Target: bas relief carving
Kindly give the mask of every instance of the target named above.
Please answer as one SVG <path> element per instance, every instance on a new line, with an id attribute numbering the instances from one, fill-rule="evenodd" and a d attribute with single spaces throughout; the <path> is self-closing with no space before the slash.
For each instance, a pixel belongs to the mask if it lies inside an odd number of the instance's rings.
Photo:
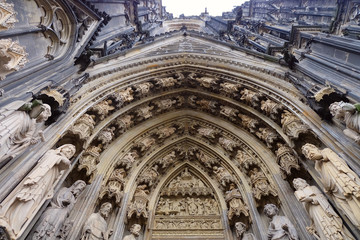
<path id="1" fill-rule="evenodd" d="M 45 141 L 42 131 L 38 131 L 39 126 L 51 116 L 51 109 L 49 105 L 35 101 L 32 103 L 25 104 L 18 110 L 4 109 L 1 111 L 0 122 L 0 168 L 8 161 L 20 155 L 31 145 L 38 143 L 40 141 Z"/>
<path id="2" fill-rule="evenodd" d="M 311 144 L 306 144 L 302 147 L 302 151 L 306 158 L 315 162 L 315 169 L 320 175 L 320 180 L 323 184 L 325 192 L 329 194 L 336 204 L 351 221 L 355 226 L 360 227 L 360 179 L 348 166 L 345 161 L 338 156 L 335 152 L 328 148 L 321 150 Z"/>
<path id="3" fill-rule="evenodd" d="M 75 154 L 75 146 L 70 144 L 66 144 L 56 149 L 48 150 L 38 162 L 33 171 L 31 171 L 19 185 L 14 192 L 14 194 L 10 194 L 0 205 L 0 224 L 6 228 L 12 239 L 16 239 L 29 223 L 41 206 L 44 201 L 53 197 L 53 190 L 55 185 L 65 170 L 69 169 L 71 163 L 69 159 Z"/>

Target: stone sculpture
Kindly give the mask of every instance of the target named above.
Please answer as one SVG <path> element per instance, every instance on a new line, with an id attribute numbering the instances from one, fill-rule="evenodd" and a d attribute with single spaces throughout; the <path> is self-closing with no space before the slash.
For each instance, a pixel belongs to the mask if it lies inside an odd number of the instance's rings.
<path id="1" fill-rule="evenodd" d="M 151 186 L 155 183 L 156 183 L 158 179 L 157 179 L 159 175 L 158 169 L 158 165 L 155 164 L 155 165 L 150 168 L 146 170 L 139 176 L 138 181 L 140 183 L 145 183 L 149 186 Z"/>
<path id="2" fill-rule="evenodd" d="M 73 134 L 78 135 L 81 140 L 87 140 L 88 137 L 91 136 L 93 130 L 96 123 L 95 120 L 95 115 L 90 115 L 85 113 L 85 114 L 80 117 L 75 123 L 74 125 L 70 127 L 69 132 Z"/>
<path id="3" fill-rule="evenodd" d="M 247 130 L 251 133 L 255 133 L 257 131 L 259 123 L 259 121 L 246 115 L 242 114 L 239 113 L 238 116 L 242 121 L 241 123 L 244 128 L 249 129 Z"/>
<path id="4" fill-rule="evenodd" d="M 83 180 L 78 180 L 69 188 L 63 187 L 55 196 L 51 203 L 50 207 L 47 208 L 38 221 L 40 222 L 35 231 L 32 238 L 34 240 L 45 240 L 50 238 L 65 239 L 67 233 L 62 230 L 67 228 L 63 226 L 76 201 L 77 198 L 85 188 L 86 184 Z"/>
<path id="5" fill-rule="evenodd" d="M 265 112 L 271 119 L 276 120 L 277 120 L 278 117 L 281 111 L 285 108 L 284 105 L 275 102 L 269 99 L 265 100 L 267 101 L 263 100 L 261 102 L 261 110 Z"/>
<path id="6" fill-rule="evenodd" d="M 355 105 L 349 103 L 341 102 L 335 102 L 331 104 L 329 108 L 332 115 L 333 116 L 341 121 L 346 124 L 346 129 L 343 131 L 345 135 L 352 139 L 357 143 L 360 144 L 360 119 L 359 104 L 355 104 Z"/>
<path id="7" fill-rule="evenodd" d="M 108 240 L 112 234 L 113 231 L 108 229 L 107 223 L 105 219 L 107 218 L 110 213 L 112 209 L 112 204 L 108 202 L 106 202 L 101 205 L 99 212 L 95 213 L 92 213 L 85 223 L 85 224 L 82 230 L 82 235 L 81 240 Z"/>
<path id="8" fill-rule="evenodd" d="M 259 128 L 259 131 L 255 133 L 257 137 L 265 142 L 268 148 L 272 148 L 274 143 L 278 140 L 279 136 L 276 131 L 268 127 L 264 127 L 266 128 Z"/>
<path id="9" fill-rule="evenodd" d="M 196 103 L 202 110 L 209 111 L 213 113 L 215 113 L 217 108 L 218 102 L 214 101 L 213 101 L 202 99 L 203 100 L 196 101 Z"/>
<path id="10" fill-rule="evenodd" d="M 142 184 L 144 185 L 138 185 L 135 191 L 134 196 L 132 201 L 129 205 L 127 211 L 127 215 L 128 219 L 131 219 L 134 214 L 138 219 L 141 216 L 147 219 L 149 215 L 148 210 L 148 206 L 147 206 L 149 199 L 149 190 L 146 190 L 147 186 L 148 185 Z"/>
<path id="11" fill-rule="evenodd" d="M 245 224 L 241 222 L 237 222 L 235 223 L 236 239 L 239 240 L 256 240 L 255 236 L 251 233 L 245 233 L 246 231 L 246 224 Z"/>
<path id="12" fill-rule="evenodd" d="M 123 194 L 122 190 L 125 183 L 126 171 L 122 168 L 118 169 L 115 169 L 111 174 L 107 184 L 103 186 L 102 187 L 99 195 L 99 199 L 102 199 L 106 194 L 109 199 L 111 198 L 115 198 L 116 203 L 119 204 L 123 196 Z"/>
<path id="13" fill-rule="evenodd" d="M 88 110 L 96 113 L 100 120 L 104 120 L 108 115 L 111 111 L 115 109 L 116 108 L 111 105 L 112 104 L 112 100 L 105 100 L 95 105 Z"/>
<path id="14" fill-rule="evenodd" d="M 117 161 L 116 166 L 120 166 L 126 168 L 124 169 L 129 170 L 134 162 L 138 159 L 139 156 L 136 151 L 132 151 L 130 152 L 129 152 L 122 158 Z"/>
<path id="15" fill-rule="evenodd" d="M 277 193 L 275 189 L 268 181 L 264 173 L 257 168 L 255 168 L 250 171 L 250 177 L 252 185 L 253 190 L 253 194 L 256 200 L 261 200 L 261 198 L 267 196 L 271 195 L 276 198 L 277 194 Z"/>
<path id="16" fill-rule="evenodd" d="M 103 148 L 105 150 L 112 141 L 115 135 L 114 133 L 115 129 L 115 127 L 108 128 L 104 128 L 106 129 L 101 130 L 97 137 L 98 140 L 101 141 Z"/>
<path id="17" fill-rule="evenodd" d="M 275 152 L 277 157 L 277 163 L 279 164 L 282 176 L 285 180 L 286 177 L 291 175 L 292 168 L 293 169 L 300 170 L 300 167 L 298 163 L 298 159 L 294 153 L 293 149 L 286 145 L 281 143 L 277 143 L 278 148 Z"/>
<path id="18" fill-rule="evenodd" d="M 12 239 L 16 239 L 39 209 L 44 201 L 53 197 L 53 190 L 56 183 L 62 175 L 64 171 L 68 169 L 70 165 L 70 159 L 75 153 L 75 146 L 70 144 L 65 144 L 58 148 L 47 151 L 37 164 L 32 172 L 30 172 L 14 191 L 14 194 L 10 194 L 2 203 L 0 206 L 0 225 L 5 227 Z"/>
<path id="19" fill-rule="evenodd" d="M 307 228 L 308 232 L 314 235 L 319 239 L 326 240 L 353 239 L 346 229 L 344 227 L 341 219 L 336 213 L 328 202 L 324 195 L 320 191 L 317 187 L 313 186 L 309 186 L 305 180 L 300 178 L 296 178 L 293 180 L 294 188 L 296 189 L 295 194 L 296 198 L 301 202 L 307 211 L 310 217 L 311 221 L 311 226 Z"/>
<path id="20" fill-rule="evenodd" d="M 115 124 L 117 127 L 117 129 L 116 129 L 119 134 L 121 134 L 128 130 L 133 124 L 132 118 L 135 117 L 132 115 L 126 115 L 122 116 L 117 118 L 116 117 Z"/>
<path id="21" fill-rule="evenodd" d="M 135 110 L 138 121 L 146 120 L 147 119 L 153 116 L 153 113 L 151 112 L 154 108 L 154 106 L 142 106 Z"/>
<path id="22" fill-rule="evenodd" d="M 249 105 L 250 105 L 255 108 L 259 106 L 259 103 L 264 94 L 256 92 L 255 92 L 251 90 L 245 89 L 244 89 L 240 92 L 242 96 L 241 96 L 240 100 L 246 101 L 244 102 Z"/>
<path id="23" fill-rule="evenodd" d="M 124 237 L 123 240 L 136 240 L 136 239 L 140 234 L 141 229 L 141 225 L 137 224 L 133 224 L 130 229 L 130 232 L 131 234 Z"/>
<path id="24" fill-rule="evenodd" d="M 249 210 L 248 208 L 243 201 L 240 191 L 236 187 L 234 183 L 231 183 L 229 189 L 230 190 L 226 192 L 225 199 L 228 205 L 228 213 L 227 213 L 229 220 L 232 220 L 234 216 L 235 216 L 239 217 L 242 213 L 245 216 L 249 216 Z"/>
<path id="25" fill-rule="evenodd" d="M 241 87 L 241 85 L 239 84 L 235 84 L 227 82 L 225 82 L 220 84 L 220 90 L 225 92 L 226 93 L 234 95 L 236 95 Z"/>
<path id="26" fill-rule="evenodd" d="M 143 82 L 145 83 L 141 83 L 134 86 L 135 90 L 136 93 L 140 96 L 144 95 L 150 92 L 151 89 L 154 85 L 152 83 L 148 82 Z"/>
<path id="27" fill-rule="evenodd" d="M 170 153 L 166 155 L 162 158 L 156 161 L 156 164 L 160 165 L 162 169 L 164 169 L 168 167 L 169 166 L 170 166 L 175 162 L 176 158 L 176 154 L 174 150 L 170 152 Z"/>
<path id="28" fill-rule="evenodd" d="M 236 155 L 235 158 L 240 165 L 242 167 L 247 170 L 252 166 L 256 166 L 257 164 L 257 163 L 256 159 L 252 157 L 246 152 L 242 150 L 238 150 Z"/>
<path id="29" fill-rule="evenodd" d="M 226 106 L 222 106 L 224 105 L 220 106 L 220 114 L 228 118 L 232 121 L 236 121 L 237 113 L 238 115 L 239 111 L 233 108 Z"/>
<path id="30" fill-rule="evenodd" d="M 96 165 L 97 165 L 99 161 L 99 157 L 102 150 L 102 145 L 100 144 L 96 146 L 90 146 L 85 150 L 84 154 L 80 157 L 79 161 L 78 170 L 85 169 L 86 171 L 86 175 L 89 176 L 96 171 Z"/>
<path id="31" fill-rule="evenodd" d="M 163 99 L 161 100 L 156 100 L 153 102 L 154 104 L 157 108 L 156 112 L 158 113 L 170 110 L 177 101 L 176 100 L 168 99 Z"/>
<path id="32" fill-rule="evenodd" d="M 116 102 L 117 102 L 116 106 L 119 107 L 120 107 L 125 103 L 133 101 L 134 97 L 133 96 L 133 91 L 130 87 L 126 89 L 115 93 L 112 95 Z"/>
<path id="33" fill-rule="evenodd" d="M 220 166 L 219 167 L 215 166 L 213 167 L 213 171 L 216 175 L 216 177 L 219 183 L 224 187 L 228 186 L 226 185 L 228 184 L 234 181 L 234 180 L 229 171 L 224 168 Z"/>
<path id="34" fill-rule="evenodd" d="M 39 140 L 45 141 L 42 131 L 37 131 L 37 124 L 44 122 L 51 116 L 51 109 L 49 105 L 40 103 L 39 101 L 34 101 L 33 103 L 25 104 L 20 108 L 22 110 L 6 110 L 1 111 L 0 122 L 0 167 L 7 162 L 7 161 L 16 157 L 23 153 L 30 145 L 38 143 Z"/>
<path id="35" fill-rule="evenodd" d="M 338 156 L 335 152 L 328 148 L 320 150 L 315 146 L 311 144 L 306 144 L 302 147 L 302 151 L 305 157 L 315 162 L 315 168 L 321 176 L 320 180 L 323 184 L 325 191 L 330 195 L 337 205 L 351 221 L 354 225 L 360 228 L 360 179 L 348 166 L 345 161 Z"/>
<path id="36" fill-rule="evenodd" d="M 134 144 L 134 147 L 138 149 L 142 155 L 143 154 L 150 148 L 150 147 L 156 143 L 156 142 L 155 138 L 149 137 L 147 137 Z"/>
<path id="37" fill-rule="evenodd" d="M 231 153 L 239 147 L 239 144 L 232 140 L 222 137 L 220 137 L 219 140 L 219 144 L 227 151 Z"/>
<path id="38" fill-rule="evenodd" d="M 4 80 L 8 74 L 13 73 L 11 72 L 17 71 L 24 67 L 25 65 L 29 60 L 27 59 L 28 53 L 26 53 L 25 48 L 26 47 L 21 46 L 19 42 L 18 41 L 14 41 L 10 38 L 6 39 L 0 39 L 0 63 L 1 61 L 0 70 L 0 80 Z M 0 1 L 0 32 L 2 30 L 2 26 L 4 22 L 1 21 L 1 18 L 8 14 L 1 11 L 2 10 L 1 5 L 2 5 L 2 1 Z M 8 11 L 5 12 L 9 13 Z"/>
<path id="39" fill-rule="evenodd" d="M 288 218 L 285 216 L 279 216 L 278 214 L 279 210 L 277 206 L 273 204 L 266 204 L 264 208 L 264 213 L 271 221 L 269 225 L 268 232 L 268 239 L 271 240 L 299 240 L 297 232 L 295 228 Z"/>
<path id="40" fill-rule="evenodd" d="M 294 140 L 299 138 L 299 135 L 303 133 L 304 134 L 310 132 L 310 130 L 309 126 L 305 124 L 294 114 L 286 110 L 282 113 L 281 117 L 281 121 L 283 132 L 292 139 Z"/>

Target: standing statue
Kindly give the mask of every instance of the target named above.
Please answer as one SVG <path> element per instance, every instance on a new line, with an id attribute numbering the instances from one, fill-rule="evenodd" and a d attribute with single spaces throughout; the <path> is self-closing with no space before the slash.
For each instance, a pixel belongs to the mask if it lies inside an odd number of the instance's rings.
<path id="1" fill-rule="evenodd" d="M 295 194 L 296 198 L 301 202 L 302 202 L 309 215 L 311 219 L 311 226 L 307 227 L 307 231 L 312 234 L 316 236 L 317 239 L 324 240 L 332 240 L 349 239 L 353 239 L 350 234 L 344 227 L 341 219 L 336 213 L 328 202 L 324 195 L 320 191 L 317 187 L 313 186 L 309 186 L 305 180 L 300 178 L 295 178 L 293 181 L 294 188 L 296 189 Z"/>
<path id="2" fill-rule="evenodd" d="M 288 218 L 285 216 L 279 216 L 278 214 L 279 210 L 276 205 L 272 204 L 266 204 L 264 208 L 264 213 L 267 217 L 271 219 L 271 221 L 268 230 L 268 239 L 271 240 L 299 240 L 297 232 L 295 228 Z"/>
<path id="3" fill-rule="evenodd" d="M 99 212 L 95 213 L 92 213 L 88 219 L 85 223 L 84 227 L 83 227 L 81 240 L 108 240 L 112 234 L 113 232 L 112 230 L 108 230 L 106 219 L 110 213 L 112 209 L 112 204 L 108 202 L 106 202 L 101 205 Z"/>
<path id="4" fill-rule="evenodd" d="M 331 115 L 343 122 L 345 123 L 346 127 L 347 128 L 343 131 L 345 135 L 352 139 L 357 143 L 360 144 L 360 105 L 359 103 L 354 105 L 349 103 L 346 103 L 342 101 L 338 102 L 335 102 L 331 104 L 329 108 L 330 110 Z"/>
<path id="5" fill-rule="evenodd" d="M 236 235 L 236 239 L 239 240 L 256 240 L 255 236 L 251 233 L 245 233 L 246 231 L 246 224 L 242 223 L 243 222 L 236 222 L 235 225 Z"/>
<path id="6" fill-rule="evenodd" d="M 38 143 L 40 141 L 45 141 L 42 131 L 37 131 L 37 125 L 47 120 L 51 115 L 51 107 L 36 100 L 31 103 L 25 104 L 18 110 L 2 110 L 0 113 L 0 169 L 7 161 L 16 157 L 22 153 L 31 145 Z"/>
<path id="7" fill-rule="evenodd" d="M 0 225 L 5 227 L 12 239 L 16 239 L 20 234 L 22 230 L 24 230 L 32 218 L 37 212 L 45 200 L 49 199 L 53 197 L 53 190 L 56 183 L 62 175 L 64 171 L 68 169 L 70 165 L 70 159 L 75 153 L 75 146 L 71 144 L 66 144 L 56 149 L 48 150 L 39 161 L 32 172 L 31 171 L 13 192 L 15 194 L 10 194 L 3 202 L 0 206 Z"/>
<path id="8" fill-rule="evenodd" d="M 335 152 L 328 148 L 320 150 L 315 146 L 311 144 L 306 144 L 302 147 L 302 151 L 305 157 L 315 162 L 315 168 L 321 176 L 320 180 L 323 184 L 325 192 L 329 194 L 337 205 L 351 221 L 356 226 L 360 229 L 360 179 L 348 166 L 345 161 L 338 156 Z"/>
<path id="9" fill-rule="evenodd" d="M 133 224 L 130 229 L 130 232 L 131 234 L 124 237 L 123 240 L 136 240 L 136 236 L 137 238 L 140 234 L 141 229 L 141 225 L 137 224 Z"/>
<path id="10" fill-rule="evenodd" d="M 63 225 L 66 219 L 74 206 L 74 205 L 79 194 L 85 189 L 86 183 L 82 180 L 78 180 L 69 188 L 63 187 L 55 196 L 51 203 L 51 206 L 47 208 L 40 218 L 39 222 L 40 222 L 35 231 L 32 238 L 34 240 L 45 240 L 50 238 L 65 239 L 66 235 L 62 230 Z"/>

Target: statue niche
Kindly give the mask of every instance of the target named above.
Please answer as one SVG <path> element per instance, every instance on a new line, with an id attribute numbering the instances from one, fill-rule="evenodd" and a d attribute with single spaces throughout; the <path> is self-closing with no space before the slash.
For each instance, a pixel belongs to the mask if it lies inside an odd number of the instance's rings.
<path id="1" fill-rule="evenodd" d="M 174 234 L 180 230 L 184 230 L 184 236 L 189 236 L 189 234 L 193 237 L 207 234 L 215 232 L 221 236 L 223 227 L 221 219 L 219 206 L 211 188 L 207 186 L 205 182 L 195 175 L 192 171 L 186 168 L 167 183 L 160 193 L 160 197 L 155 208 L 155 219 L 153 227 L 153 237 L 156 236 L 163 238 L 168 234 Z"/>

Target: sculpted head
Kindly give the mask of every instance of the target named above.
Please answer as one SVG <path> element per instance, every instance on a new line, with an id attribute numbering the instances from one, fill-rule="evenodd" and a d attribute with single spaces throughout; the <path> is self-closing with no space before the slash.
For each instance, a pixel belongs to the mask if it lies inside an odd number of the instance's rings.
<path id="1" fill-rule="evenodd" d="M 47 120 L 52 114 L 51 111 L 51 107 L 47 104 L 42 104 L 41 106 L 43 110 L 36 119 L 36 122 L 43 122 Z"/>
<path id="2" fill-rule="evenodd" d="M 110 213 L 112 209 L 112 204 L 108 202 L 106 202 L 102 204 L 99 211 L 102 217 L 103 216 L 105 218 L 107 218 Z"/>
<path id="3" fill-rule="evenodd" d="M 75 197 L 76 197 L 85 189 L 86 185 L 86 183 L 82 180 L 78 180 L 72 185 L 71 189 L 72 188 L 71 192 L 72 192 Z"/>
<path id="4" fill-rule="evenodd" d="M 321 160 L 323 157 L 320 150 L 314 145 L 312 144 L 306 143 L 308 144 L 303 145 L 301 149 L 302 149 L 302 152 L 307 159 L 315 161 L 317 160 Z"/>
<path id="5" fill-rule="evenodd" d="M 264 208 L 264 214 L 271 219 L 278 214 L 279 210 L 277 206 L 273 204 L 266 204 Z"/>
<path id="6" fill-rule="evenodd" d="M 240 222 L 236 222 L 235 224 L 236 234 L 238 238 L 242 237 L 242 236 L 246 230 L 246 225 L 244 223 Z"/>
<path id="7" fill-rule="evenodd" d="M 296 190 L 301 190 L 310 185 L 303 179 L 301 178 L 295 178 L 293 181 L 293 185 Z"/>
<path id="8" fill-rule="evenodd" d="M 70 144 L 65 144 L 58 148 L 58 149 L 65 157 L 69 159 L 74 156 L 74 155 L 76 151 L 76 149 L 74 145 Z"/>
<path id="9" fill-rule="evenodd" d="M 130 231 L 133 235 L 137 237 L 138 236 L 140 235 L 141 227 L 141 225 L 137 224 L 133 224 L 130 229 Z"/>
<path id="10" fill-rule="evenodd" d="M 335 117 L 337 119 L 343 119 L 345 114 L 345 110 L 344 112 L 343 107 L 344 102 L 342 101 L 338 102 L 335 102 L 330 105 L 329 108 L 331 115 Z"/>

